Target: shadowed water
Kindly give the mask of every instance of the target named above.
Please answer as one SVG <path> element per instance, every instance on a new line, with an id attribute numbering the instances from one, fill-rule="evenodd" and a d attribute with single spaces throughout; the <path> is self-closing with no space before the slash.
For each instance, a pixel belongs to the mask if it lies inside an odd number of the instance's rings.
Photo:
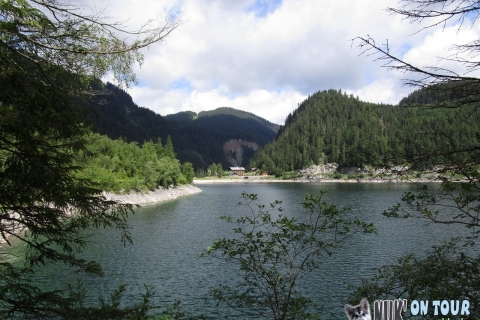
<path id="1" fill-rule="evenodd" d="M 309 275 L 302 281 L 300 290 L 308 295 L 316 304 L 315 311 L 324 319 L 345 319 L 343 307 L 350 292 L 346 286 L 360 283 L 360 278 L 372 275 L 373 267 L 393 263 L 402 255 L 412 252 L 424 253 L 433 245 L 458 234 L 460 229 L 449 226 L 423 226 L 414 220 L 392 220 L 382 217 L 381 212 L 398 202 L 403 192 L 417 188 L 415 184 L 392 185 L 373 183 L 369 184 L 351 183 L 299 183 L 246 184 L 201 185 L 202 193 L 163 203 L 145 206 L 137 211 L 128 221 L 135 244 L 123 246 L 118 233 L 113 229 L 95 230 L 90 237 L 92 243 L 83 255 L 87 258 L 100 261 L 106 276 L 99 278 L 84 277 L 83 281 L 88 289 L 91 301 L 101 298 L 105 299 L 120 284 L 127 283 L 126 301 L 134 301 L 144 290 L 143 284 L 151 286 L 157 294 L 156 303 L 167 304 L 180 299 L 186 310 L 194 314 L 205 314 L 210 319 L 220 319 L 239 318 L 233 312 L 214 305 L 209 290 L 220 284 L 233 284 L 238 277 L 236 266 L 211 258 L 201 258 L 199 254 L 218 237 L 232 237 L 232 226 L 219 219 L 221 215 L 239 216 L 248 214 L 243 207 L 236 207 L 242 191 L 258 194 L 260 201 L 266 203 L 282 199 L 286 215 L 300 216 L 303 211 L 301 203 L 304 193 L 318 194 L 320 189 L 330 189 L 325 198 L 328 202 L 343 206 L 351 206 L 354 216 L 376 224 L 378 235 L 359 235 L 349 240 L 348 244 L 323 260 L 321 269 Z M 43 270 L 37 281 L 50 288 L 63 288 L 63 282 L 74 282 L 79 275 L 68 272 L 63 265 L 55 265 Z"/>

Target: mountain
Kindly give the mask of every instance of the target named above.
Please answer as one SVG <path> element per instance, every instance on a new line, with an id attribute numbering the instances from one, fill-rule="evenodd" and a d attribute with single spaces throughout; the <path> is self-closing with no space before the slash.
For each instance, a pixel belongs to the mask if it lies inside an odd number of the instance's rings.
<path id="1" fill-rule="evenodd" d="M 276 174 L 301 169 L 314 164 L 330 163 L 335 162 L 342 168 L 354 167 L 359 168 L 369 165 L 401 164 L 414 159 L 415 155 L 440 148 L 453 149 L 470 144 L 477 140 L 476 136 L 480 130 L 480 117 L 478 112 L 472 114 L 463 109 L 444 109 L 403 107 L 410 101 L 430 101 L 434 99 L 418 98 L 423 96 L 423 92 L 415 92 L 398 106 L 368 103 L 336 90 L 329 90 L 315 93 L 302 102 L 297 109 L 286 118 L 285 125 L 280 127 L 276 139 L 254 155 L 251 165 Z M 440 155 L 429 163 L 418 163 L 419 166 L 430 166 L 441 163 L 445 159 Z"/>
<path id="2" fill-rule="evenodd" d="M 87 120 L 98 132 L 114 139 L 122 138 L 128 141 L 135 141 L 141 144 L 146 141 L 160 139 L 164 145 L 169 135 L 172 140 L 175 152 L 181 162 L 191 162 L 196 169 L 201 168 L 206 169 L 211 163 L 221 163 L 224 168 L 231 166 L 246 166 L 255 152 L 274 139 L 277 133 L 278 126 L 250 113 L 230 108 L 222 108 L 197 114 L 190 111 L 182 112 L 164 117 L 146 108 L 137 106 L 127 92 L 107 82 L 104 89 L 104 93 L 96 95 L 88 105 L 96 111 L 97 116 L 89 116 Z"/>
<path id="3" fill-rule="evenodd" d="M 467 80 L 458 80 L 439 84 L 431 85 L 431 86 L 415 90 L 410 94 L 402 99 L 399 103 L 400 106 L 413 105 L 423 106 L 427 105 L 437 107 L 452 107 L 452 105 L 464 105 L 479 102 L 478 94 L 479 88 L 477 81 Z"/>
<path id="4" fill-rule="evenodd" d="M 166 120 L 174 121 L 178 123 L 188 123 L 202 128 L 211 129 L 221 132 L 228 132 L 239 137 L 243 136 L 245 140 L 258 143 L 261 147 L 274 139 L 280 126 L 272 123 L 251 113 L 227 107 L 222 107 L 214 110 L 207 111 L 203 111 L 198 114 L 191 111 L 185 111 L 165 116 Z"/>
<path id="5" fill-rule="evenodd" d="M 172 121 L 178 122 L 185 123 L 189 122 L 193 120 L 198 116 L 195 112 L 191 111 L 184 111 L 177 113 L 164 116 L 167 120 Z"/>
<path id="6" fill-rule="evenodd" d="M 245 120 L 244 123 L 247 123 L 247 120 L 253 120 L 258 123 L 252 122 L 252 123 L 257 125 L 258 129 L 262 126 L 266 127 L 272 131 L 277 132 L 280 126 L 272 123 L 252 113 L 247 112 L 228 107 L 221 107 L 214 110 L 205 111 L 199 112 L 197 122 L 201 122 L 206 123 L 207 119 L 211 119 L 220 116 L 228 116 L 240 118 Z"/>

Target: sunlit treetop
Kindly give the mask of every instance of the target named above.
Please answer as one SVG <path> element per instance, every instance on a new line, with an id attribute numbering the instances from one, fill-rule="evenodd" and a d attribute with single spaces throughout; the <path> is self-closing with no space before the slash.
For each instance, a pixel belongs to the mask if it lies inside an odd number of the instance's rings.
<path id="1" fill-rule="evenodd" d="M 1 0 L 0 5 L 0 46 L 3 54 L 14 53 L 34 63 L 43 77 L 47 78 L 49 82 L 56 83 L 48 72 L 51 67 L 60 67 L 79 77 L 100 78 L 110 71 L 118 85 L 126 85 L 137 80 L 132 69 L 134 63 L 143 63 L 143 56 L 139 50 L 156 42 L 162 41 L 179 25 L 179 21 L 173 18 L 161 18 L 148 21 L 135 31 L 128 31 L 127 27 L 119 22 L 108 22 L 102 11 L 86 14 L 87 8 L 56 0 Z"/>

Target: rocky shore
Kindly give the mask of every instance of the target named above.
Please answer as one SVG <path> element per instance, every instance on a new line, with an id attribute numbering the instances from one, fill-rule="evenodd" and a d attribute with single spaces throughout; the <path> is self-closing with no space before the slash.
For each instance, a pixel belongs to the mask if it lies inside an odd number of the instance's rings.
<path id="1" fill-rule="evenodd" d="M 112 200 L 117 201 L 122 203 L 137 204 L 144 204 L 153 203 L 171 200 L 175 199 L 179 197 L 197 193 L 200 193 L 202 190 L 197 187 L 193 185 L 184 185 L 182 186 L 177 186 L 170 188 L 164 188 L 160 187 L 153 191 L 143 192 L 133 192 L 126 194 L 117 194 L 105 192 L 103 194 L 107 200 Z"/>

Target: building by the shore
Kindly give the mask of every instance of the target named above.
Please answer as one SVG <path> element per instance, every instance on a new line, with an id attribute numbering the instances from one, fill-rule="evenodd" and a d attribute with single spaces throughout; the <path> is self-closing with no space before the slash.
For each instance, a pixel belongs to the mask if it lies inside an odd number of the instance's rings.
<path id="1" fill-rule="evenodd" d="M 231 173 L 234 175 L 240 176 L 244 176 L 245 172 L 245 168 L 241 167 L 237 167 L 239 166 L 235 167 L 230 167 Z"/>

